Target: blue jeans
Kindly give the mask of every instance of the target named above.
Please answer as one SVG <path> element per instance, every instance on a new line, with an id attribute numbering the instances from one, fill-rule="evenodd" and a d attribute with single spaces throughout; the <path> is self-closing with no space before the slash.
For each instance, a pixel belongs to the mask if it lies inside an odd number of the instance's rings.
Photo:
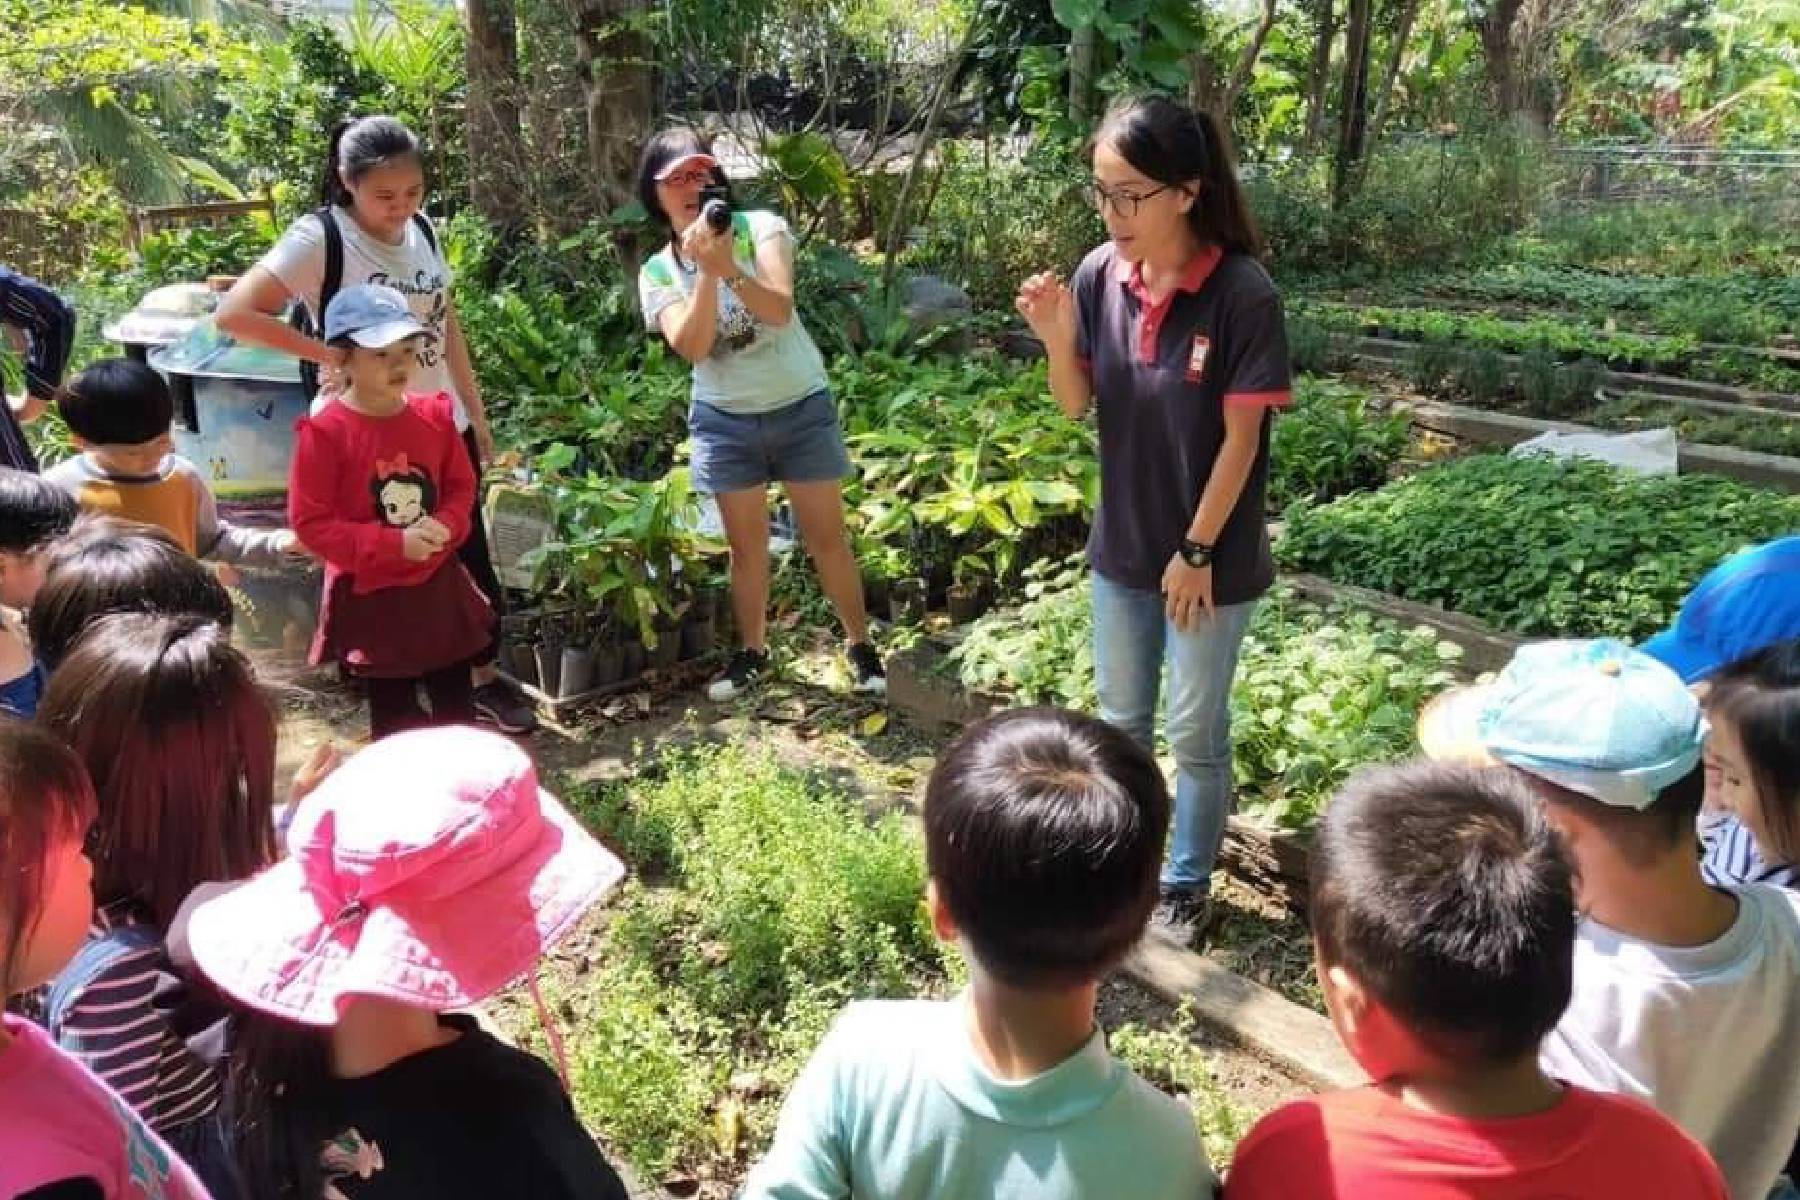
<path id="1" fill-rule="evenodd" d="M 1231 805 L 1232 777 L 1229 698 L 1240 647 L 1256 601 L 1215 608 L 1213 616 L 1189 631 L 1179 631 L 1167 617 L 1160 593 L 1121 586 L 1096 573 L 1091 577 L 1095 669 L 1101 718 L 1127 732 L 1147 748 L 1153 748 L 1153 725 L 1165 663 L 1168 674 L 1165 731 L 1178 767 L 1171 840 L 1161 879 L 1165 886 L 1207 890 Z"/>

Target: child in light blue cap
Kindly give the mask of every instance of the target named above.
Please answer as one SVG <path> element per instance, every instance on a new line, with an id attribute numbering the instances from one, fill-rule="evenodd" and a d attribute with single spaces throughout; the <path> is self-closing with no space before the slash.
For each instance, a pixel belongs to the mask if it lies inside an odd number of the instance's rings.
<path id="1" fill-rule="evenodd" d="M 1709 1149 L 1738 1200 L 1760 1200 L 1776 1186 L 1800 1129 L 1800 895 L 1763 884 L 1727 889 L 1708 886 L 1701 874 L 1693 831 L 1704 788 L 1700 766 L 1706 727 L 1699 702 L 1679 675 L 1661 662 L 1620 642 L 1609 640 L 1545 642 L 1523 647 L 1494 681 L 1441 696 L 1421 717 L 1420 741 L 1430 757 L 1494 763 L 1518 771 L 1533 785 L 1576 860 L 1581 918 L 1576 941 L 1573 1001 L 1542 1049 L 1546 1071 L 1568 1082 L 1634 1096 L 1658 1108 Z"/>

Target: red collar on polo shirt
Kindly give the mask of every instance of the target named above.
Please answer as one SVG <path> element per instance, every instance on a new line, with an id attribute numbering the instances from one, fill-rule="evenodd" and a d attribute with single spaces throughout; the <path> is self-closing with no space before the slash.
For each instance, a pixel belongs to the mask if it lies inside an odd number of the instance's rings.
<path id="1" fill-rule="evenodd" d="M 1215 243 L 1202 248 L 1188 263 L 1173 287 L 1159 301 L 1153 299 L 1143 277 L 1142 262 L 1130 262 L 1120 258 L 1115 263 L 1114 276 L 1140 303 L 1137 334 L 1137 350 L 1139 361 L 1146 363 L 1155 363 L 1160 328 L 1170 309 L 1176 293 L 1196 293 L 1202 288 L 1223 257 L 1223 250 Z"/>

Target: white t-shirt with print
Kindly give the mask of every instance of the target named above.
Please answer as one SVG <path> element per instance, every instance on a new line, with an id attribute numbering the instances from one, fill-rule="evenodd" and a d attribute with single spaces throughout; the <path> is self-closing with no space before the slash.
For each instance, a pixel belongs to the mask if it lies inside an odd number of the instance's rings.
<path id="1" fill-rule="evenodd" d="M 769 412 L 793 404 L 829 386 L 823 358 L 796 313 L 784 326 L 771 327 L 756 319 L 726 285 L 719 286 L 718 328 L 711 354 L 693 369 L 692 398 L 727 412 L 744 415 Z M 667 308 L 692 296 L 699 275 L 693 263 L 679 262 L 667 246 L 643 264 L 638 278 L 640 301 L 648 330 L 660 332 L 660 317 Z M 739 270 L 756 279 L 757 249 L 774 240 L 792 245 L 793 237 L 786 220 L 768 211 L 734 212 L 733 217 L 734 256 Z"/>
<path id="2" fill-rule="evenodd" d="M 1733 1200 L 1762 1200 L 1793 1148 L 1800 1125 L 1800 894 L 1763 884 L 1736 889 L 1740 913 L 1730 929 L 1715 941 L 1699 947 L 1669 948 L 1630 938 L 1590 920 L 1581 921 L 1575 946 L 1573 995 L 1569 1008 L 1542 1048 L 1541 1063 L 1552 1076 L 1593 1089 L 1624 1094 L 1654 1106 L 1707 1148 L 1725 1175 Z"/>
<path id="3" fill-rule="evenodd" d="M 402 242 L 391 246 L 368 235 L 347 212 L 340 210 L 332 215 L 343 239 L 343 270 L 339 289 L 369 283 L 389 286 L 405 295 L 412 311 L 434 336 L 418 345 L 417 368 L 407 390 L 424 394 L 447 392 L 454 398 L 457 429 L 469 428 L 469 417 L 449 371 L 446 337 L 452 271 L 440 252 L 434 250 L 416 221 L 408 220 Z M 307 305 L 317 323 L 323 324 L 318 302 L 325 268 L 324 232 L 316 213 L 297 219 L 258 264 L 278 278 L 291 294 Z"/>

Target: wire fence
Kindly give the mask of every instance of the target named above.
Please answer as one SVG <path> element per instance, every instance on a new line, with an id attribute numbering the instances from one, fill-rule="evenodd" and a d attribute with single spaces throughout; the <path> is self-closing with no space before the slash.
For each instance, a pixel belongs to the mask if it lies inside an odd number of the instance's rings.
<path id="1" fill-rule="evenodd" d="M 1758 204 L 1773 200 L 1791 202 L 1800 192 L 1800 150 L 1722 149 L 1711 145 L 1591 143 L 1556 146 L 1551 154 L 1560 171 L 1550 199 L 1565 209 L 1662 201 L 1702 201 L 1731 204 Z"/>

